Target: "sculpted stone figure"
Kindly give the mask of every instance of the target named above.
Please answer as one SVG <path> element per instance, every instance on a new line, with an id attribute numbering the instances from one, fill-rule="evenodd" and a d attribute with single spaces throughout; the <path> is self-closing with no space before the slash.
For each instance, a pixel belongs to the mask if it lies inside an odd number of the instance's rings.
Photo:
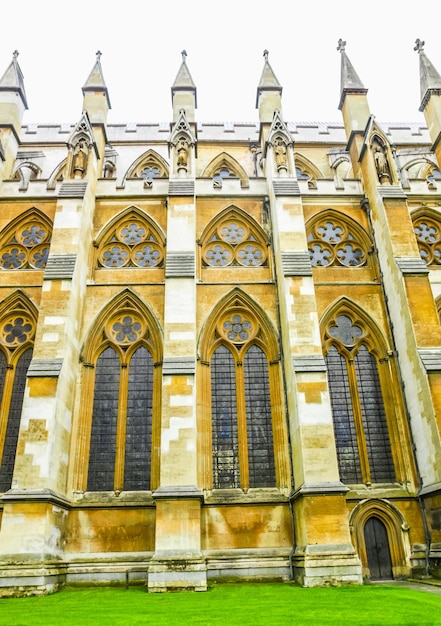
<path id="1" fill-rule="evenodd" d="M 85 173 L 87 168 L 88 152 L 88 148 L 84 140 L 80 140 L 74 149 L 72 165 L 72 169 L 74 176 L 78 176 L 82 177 Z"/>
<path id="2" fill-rule="evenodd" d="M 390 181 L 390 176 L 388 164 L 386 156 L 383 150 L 377 145 L 374 151 L 374 156 L 375 164 L 377 172 L 380 182 L 387 178 Z"/>
<path id="3" fill-rule="evenodd" d="M 278 168 L 281 167 L 286 167 L 286 147 L 284 142 L 279 138 L 276 142 L 275 146 L 276 164 Z"/>
<path id="4" fill-rule="evenodd" d="M 186 140 L 184 139 L 180 139 L 177 146 L 177 163 L 178 167 L 186 167 L 188 162 L 188 144 Z"/>

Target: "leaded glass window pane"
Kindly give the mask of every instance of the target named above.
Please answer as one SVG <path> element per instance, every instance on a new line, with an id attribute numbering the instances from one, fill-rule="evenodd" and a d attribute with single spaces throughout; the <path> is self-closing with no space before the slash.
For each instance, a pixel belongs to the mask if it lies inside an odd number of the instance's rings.
<path id="1" fill-rule="evenodd" d="M 264 353 L 259 347 L 254 345 L 250 347 L 245 357 L 244 364 L 245 392 L 248 450 L 248 463 L 250 487 L 274 487 L 276 483 L 275 474 L 273 439 L 272 430 L 272 418 L 270 400 L 268 369 L 267 360 Z"/>
<path id="2" fill-rule="evenodd" d="M 357 375 L 357 380 L 360 403 L 371 477 L 372 482 L 390 482 L 395 480 L 395 475 L 388 430 L 380 384 L 377 365 L 375 357 L 369 353 L 365 346 L 361 346 L 354 362 Z"/>
<path id="3" fill-rule="evenodd" d="M 18 438 L 20 423 L 26 380 L 27 371 L 32 357 L 32 350 L 30 347 L 22 354 L 17 363 L 15 370 L 8 421 L 6 431 L 1 465 L 0 470 L 0 492 L 7 491 L 11 486 L 13 474 Z M 2 376 L 2 381 L 4 380 L 4 376 Z"/>
<path id="4" fill-rule="evenodd" d="M 7 363 L 5 354 L 0 350 L 0 406 L 2 399 L 6 373 L 7 367 Z"/>
<path id="5" fill-rule="evenodd" d="M 362 483 L 362 478 L 353 411 L 346 361 L 343 356 L 339 354 L 335 347 L 331 345 L 326 358 L 331 402 L 340 478 L 345 483 Z"/>
<path id="6" fill-rule="evenodd" d="M 214 352 L 211 363 L 212 409 L 212 439 L 213 461 L 213 488 L 240 488 L 240 477 L 238 447 L 238 434 L 236 396 L 236 368 L 233 356 L 225 346 L 221 346 Z"/>
<path id="7" fill-rule="evenodd" d="M 134 353 L 130 361 L 129 373 L 125 452 L 124 477 L 124 490 L 150 490 L 150 471 L 152 436 L 152 408 L 153 386 L 153 360 L 149 351 L 144 347 L 140 347 Z"/>
<path id="8" fill-rule="evenodd" d="M 120 371 L 120 360 L 113 348 L 109 347 L 103 351 L 97 361 L 96 368 L 95 385 L 89 461 L 88 482 L 87 490 L 92 491 L 105 491 L 114 489 L 114 477 L 116 446 L 116 438 Z"/>

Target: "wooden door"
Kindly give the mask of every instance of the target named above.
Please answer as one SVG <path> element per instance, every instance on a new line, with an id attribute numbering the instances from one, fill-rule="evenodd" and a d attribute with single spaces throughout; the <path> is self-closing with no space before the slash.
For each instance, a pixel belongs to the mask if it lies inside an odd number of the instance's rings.
<path id="1" fill-rule="evenodd" d="M 376 517 L 371 517 L 366 523 L 364 529 L 365 544 L 371 580 L 376 580 L 393 579 L 392 565 L 391 560 L 389 545 L 386 528 L 384 524 Z"/>

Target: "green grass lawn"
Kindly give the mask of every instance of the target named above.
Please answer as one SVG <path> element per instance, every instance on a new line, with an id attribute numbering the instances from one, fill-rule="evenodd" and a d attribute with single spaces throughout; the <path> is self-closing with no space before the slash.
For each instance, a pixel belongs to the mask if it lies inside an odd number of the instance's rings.
<path id="1" fill-rule="evenodd" d="M 161 594 L 150 594 L 142 587 L 127 589 L 117 588 L 67 589 L 49 596 L 0 600 L 0 626 L 101 626 L 132 626 L 151 624 L 155 626 L 196 625 L 214 626 L 247 625 L 257 626 L 288 625 L 388 625 L 396 624 L 401 626 L 441 624 L 441 596 L 392 586 L 376 586 L 304 589 L 290 584 L 238 584 L 212 585 L 207 593 L 188 592 Z"/>

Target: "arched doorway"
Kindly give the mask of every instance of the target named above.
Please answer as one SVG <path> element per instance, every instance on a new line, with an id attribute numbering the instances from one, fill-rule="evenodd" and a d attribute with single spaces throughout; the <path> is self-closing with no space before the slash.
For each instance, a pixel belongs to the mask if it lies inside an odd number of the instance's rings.
<path id="1" fill-rule="evenodd" d="M 370 572 L 370 580 L 376 580 L 393 579 L 392 565 L 388 537 L 386 528 L 382 521 L 376 517 L 370 517 L 366 522 L 364 529 L 364 534 L 367 558 Z"/>

